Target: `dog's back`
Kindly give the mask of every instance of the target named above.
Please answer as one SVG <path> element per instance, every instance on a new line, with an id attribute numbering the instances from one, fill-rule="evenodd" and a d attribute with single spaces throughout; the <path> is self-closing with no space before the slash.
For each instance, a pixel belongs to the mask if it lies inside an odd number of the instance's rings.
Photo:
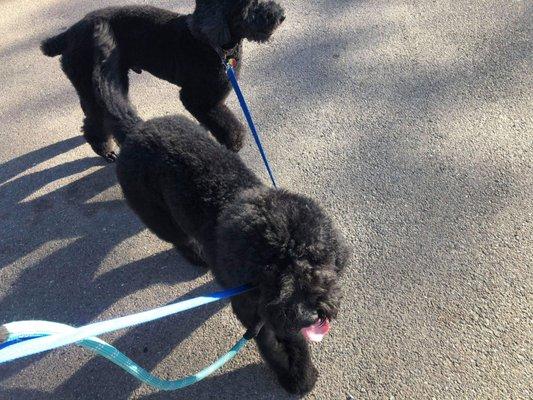
<path id="1" fill-rule="evenodd" d="M 157 38 L 153 34 L 161 34 L 161 27 L 166 26 L 170 22 L 181 16 L 171 11 L 151 6 L 125 6 L 123 7 L 110 7 L 94 11 L 88 14 L 64 32 L 44 40 L 41 44 L 41 49 L 44 54 L 50 57 L 54 57 L 63 54 L 69 50 L 76 50 L 76 52 L 83 52 L 85 46 L 92 33 L 92 29 L 96 21 L 106 20 L 112 25 L 119 42 L 123 36 L 128 38 L 123 43 L 128 43 L 135 44 L 137 52 L 140 51 L 139 46 L 151 44 L 155 46 Z"/>
<path id="2" fill-rule="evenodd" d="M 204 229 L 208 228 L 209 233 L 215 223 L 222 208 L 241 190 L 258 186 L 260 182 L 235 153 L 231 152 L 215 141 L 203 127 L 187 118 L 179 116 L 152 119 L 141 124 L 124 142 L 117 163 L 117 174 L 124 193 L 129 203 L 138 214 L 142 215 L 148 204 L 162 208 L 179 228 L 192 237 L 206 239 Z M 150 221 L 143 220 L 150 228 Z"/>

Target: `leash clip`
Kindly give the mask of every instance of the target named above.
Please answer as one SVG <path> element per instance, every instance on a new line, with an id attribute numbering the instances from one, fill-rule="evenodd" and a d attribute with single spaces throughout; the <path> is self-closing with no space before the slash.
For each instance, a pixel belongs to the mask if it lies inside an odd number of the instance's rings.
<path id="1" fill-rule="evenodd" d="M 265 322 L 261 321 L 258 323 L 253 327 L 247 330 L 244 336 L 243 335 L 244 339 L 249 340 L 256 338 L 260 332 L 264 325 L 264 323 Z"/>
<path id="2" fill-rule="evenodd" d="M 226 67 L 232 67 L 234 70 L 237 67 L 238 63 L 236 59 L 234 58 L 227 58 L 225 63 Z"/>

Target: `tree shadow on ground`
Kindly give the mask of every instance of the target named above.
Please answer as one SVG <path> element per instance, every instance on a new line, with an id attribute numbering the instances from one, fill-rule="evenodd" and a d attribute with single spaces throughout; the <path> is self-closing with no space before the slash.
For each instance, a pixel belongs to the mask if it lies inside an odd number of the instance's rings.
<path id="1" fill-rule="evenodd" d="M 4 295 L 0 301 L 1 323 L 18 320 L 37 319 L 66 322 L 77 325 L 91 321 L 120 299 L 139 290 L 161 283 L 172 284 L 194 280 L 206 272 L 201 269 L 189 265 L 172 249 L 111 270 L 95 277 L 97 271 L 106 256 L 120 243 L 142 231 L 144 227 L 128 208 L 122 200 L 87 202 L 91 199 L 116 185 L 114 166 L 101 167 L 102 161 L 98 158 L 76 160 L 17 177 L 0 186 L 0 207 L 2 211 L 0 226 L 3 233 L 0 260 L 0 268 L 6 268 L 9 286 L 3 289 Z M 38 150 L 4 164 L 2 179 L 7 179 L 78 145 L 81 139 L 75 138 Z M 55 180 L 71 177 L 90 168 L 97 170 L 32 200 L 24 200 Z M 23 361 L 8 367 L 2 367 L 2 379 L 6 378 L 20 371 L 22 366 L 28 366 L 30 361 Z M 179 341 L 188 336 L 192 330 L 179 331 Z M 193 330 L 194 322 L 202 314 L 197 314 L 188 327 Z M 42 257 L 38 250 L 44 248 L 48 250 Z M 211 313 L 216 312 L 221 306 L 209 308 Z M 55 248 L 53 242 L 67 242 Z M 172 341 L 169 341 L 168 351 L 172 350 Z M 206 318 L 211 314 L 203 314 Z M 168 338 L 174 337 L 169 333 Z"/>
<path id="2" fill-rule="evenodd" d="M 297 397 L 288 395 L 280 389 L 271 373 L 263 364 L 252 364 L 240 369 L 216 375 L 187 388 L 172 392 L 159 392 L 137 397 L 144 400 L 162 400 L 166 399 L 179 400 L 210 400 L 214 398 L 271 400 L 296 399 Z M 101 400 L 113 399 L 120 400 L 128 398 L 130 394 L 125 392 L 121 393 L 112 393 L 103 389 L 94 394 L 94 389 L 99 383 L 94 379 L 85 377 L 84 383 L 81 388 L 76 388 L 76 392 L 59 392 L 50 393 L 37 390 L 15 389 L 7 389 L 3 391 L 3 400 L 49 400 L 53 395 L 62 397 L 52 397 L 64 400 L 90 399 Z M 83 389 L 88 390 L 88 394 L 79 393 Z M 259 378 L 264 376 L 268 376 L 267 379 Z"/>

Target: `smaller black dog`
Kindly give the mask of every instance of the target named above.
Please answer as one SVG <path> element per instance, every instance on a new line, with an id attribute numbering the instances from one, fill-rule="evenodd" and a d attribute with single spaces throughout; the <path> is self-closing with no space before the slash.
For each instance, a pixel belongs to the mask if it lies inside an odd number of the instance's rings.
<path id="1" fill-rule="evenodd" d="M 93 32 L 96 21 L 107 23 L 115 36 L 117 48 L 120 54 L 116 75 L 120 77 L 121 93 L 128 94 L 128 73 L 130 69 L 139 73 L 143 70 L 181 87 L 180 97 L 185 108 L 223 144 L 234 152 L 242 148 L 245 132 L 244 127 L 223 103 L 231 88 L 225 73 L 221 58 L 233 57 L 238 61 L 236 73 L 240 71 L 243 38 L 260 42 L 267 41 L 285 18 L 283 9 L 274 1 L 242 0 L 197 0 L 197 7 L 192 15 L 183 15 L 150 6 L 134 6 L 106 8 L 90 13 L 63 33 L 42 42 L 41 49 L 45 55 L 53 57 L 62 54 L 61 62 L 63 70 L 77 91 L 85 117 L 82 129 L 85 137 L 95 152 L 112 162 L 116 159 L 112 135 L 106 122 L 108 114 L 101 102 L 95 95 L 92 80 L 93 71 L 95 66 Z"/>
<path id="2" fill-rule="evenodd" d="M 260 352 L 275 372 L 282 386 L 291 393 L 304 394 L 314 387 L 318 374 L 311 360 L 308 346 L 302 332 L 336 317 L 340 301 L 339 276 L 348 261 L 348 250 L 330 219 L 315 202 L 310 199 L 284 190 L 268 188 L 244 165 L 239 156 L 215 142 L 201 126 L 183 117 L 163 117 L 143 122 L 123 94 L 120 76 L 116 76 L 116 64 L 120 59 L 112 34 L 105 23 L 95 25 L 95 40 L 98 44 L 94 84 L 112 117 L 112 127 L 122 148 L 117 163 L 117 176 L 128 204 L 157 236 L 171 243 L 192 262 L 209 268 L 222 286 L 227 288 L 249 283 L 256 285 L 256 290 L 232 299 L 233 310 L 245 327 L 256 331 L 262 326 L 256 338 Z"/>

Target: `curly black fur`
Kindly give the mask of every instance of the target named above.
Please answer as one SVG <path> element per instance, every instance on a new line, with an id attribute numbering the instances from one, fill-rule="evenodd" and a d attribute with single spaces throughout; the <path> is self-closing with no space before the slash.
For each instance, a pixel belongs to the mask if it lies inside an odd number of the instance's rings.
<path id="1" fill-rule="evenodd" d="M 97 55 L 98 61 L 94 76 L 95 85 L 113 118 L 113 130 L 122 146 L 117 165 L 118 179 L 128 203 L 150 229 L 162 239 L 174 244 L 191 262 L 208 267 L 222 286 L 232 287 L 247 283 L 256 284 L 257 290 L 232 299 L 233 311 L 247 329 L 252 329 L 261 323 L 265 324 L 256 339 L 261 354 L 277 375 L 281 384 L 290 392 L 302 394 L 311 390 L 316 382 L 317 372 L 311 361 L 308 346 L 300 330 L 315 323 L 319 318 L 336 318 L 340 303 L 339 276 L 348 261 L 348 250 L 330 219 L 313 200 L 284 190 L 268 188 L 244 165 L 239 156 L 214 141 L 200 125 L 180 116 L 159 118 L 143 122 L 123 94 L 120 78 L 115 65 L 120 59 L 107 23 L 96 24 Z"/>
<path id="2" fill-rule="evenodd" d="M 148 6 L 111 7 L 90 13 L 63 33 L 42 42 L 41 49 L 46 56 L 62 55 L 61 62 L 63 70 L 77 91 L 85 117 L 82 129 L 85 137 L 96 153 L 111 161 L 117 159 L 108 122 L 108 112 L 95 95 L 91 80 L 96 61 L 93 56 L 95 43 L 93 37 L 95 23 L 105 21 L 115 35 L 116 45 L 120 60 L 117 64 L 117 73 L 120 77 L 121 93 L 128 94 L 128 73 L 130 69 L 139 73 L 144 70 L 158 77 L 181 87 L 180 97 L 186 109 L 224 145 L 235 152 L 242 147 L 245 129 L 233 113 L 223 104 L 230 90 L 230 86 L 221 63 L 221 54 L 238 60 L 237 74 L 240 70 L 242 54 L 242 40 L 266 41 L 285 18 L 283 9 L 276 2 L 252 0 L 197 0 L 197 7 L 192 15 L 180 15 L 166 10 Z"/>

